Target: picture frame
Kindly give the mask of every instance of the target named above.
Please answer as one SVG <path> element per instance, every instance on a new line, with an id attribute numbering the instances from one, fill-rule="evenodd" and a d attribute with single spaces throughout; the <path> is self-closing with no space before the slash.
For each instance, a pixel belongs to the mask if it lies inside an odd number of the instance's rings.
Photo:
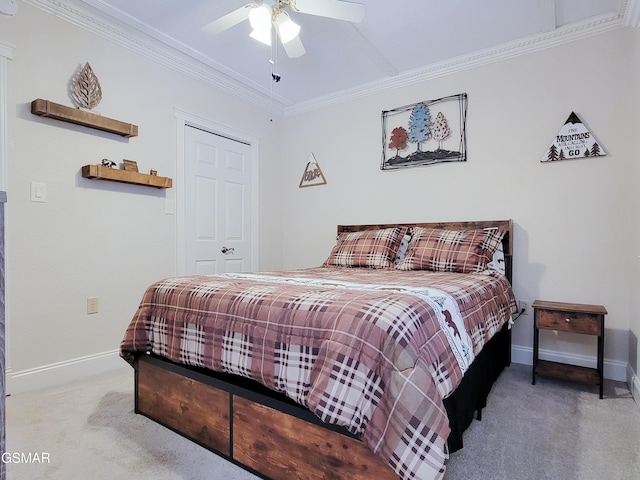
<path id="1" fill-rule="evenodd" d="M 453 162 L 465 162 L 467 158 L 466 147 L 466 131 L 467 93 L 463 93 L 432 100 L 424 101 L 382 112 L 382 154 L 381 169 L 386 170 Z"/>

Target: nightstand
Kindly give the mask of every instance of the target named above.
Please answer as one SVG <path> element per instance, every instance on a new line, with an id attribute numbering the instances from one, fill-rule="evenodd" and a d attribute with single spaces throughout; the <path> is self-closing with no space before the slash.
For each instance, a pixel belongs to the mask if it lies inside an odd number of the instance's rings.
<path id="1" fill-rule="evenodd" d="M 532 384 L 535 385 L 536 374 L 599 385 L 599 397 L 603 398 L 604 337 L 605 331 L 604 320 L 607 313 L 605 307 L 598 305 L 593 305 L 535 300 L 532 305 L 534 312 L 534 326 Z M 576 333 L 597 336 L 597 368 L 590 368 L 542 360 L 538 359 L 540 329 Z"/>

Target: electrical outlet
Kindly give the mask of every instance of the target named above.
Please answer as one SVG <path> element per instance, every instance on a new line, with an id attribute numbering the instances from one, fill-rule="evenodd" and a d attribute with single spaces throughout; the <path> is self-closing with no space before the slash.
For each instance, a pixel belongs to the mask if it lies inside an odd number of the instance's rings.
<path id="1" fill-rule="evenodd" d="M 98 297 L 91 297 L 87 298 L 87 314 L 94 314 L 98 313 Z"/>
<path id="2" fill-rule="evenodd" d="M 529 314 L 529 303 L 525 301 L 519 301 L 518 304 L 519 308 L 519 312 L 522 312 L 522 314 L 527 315 Z"/>

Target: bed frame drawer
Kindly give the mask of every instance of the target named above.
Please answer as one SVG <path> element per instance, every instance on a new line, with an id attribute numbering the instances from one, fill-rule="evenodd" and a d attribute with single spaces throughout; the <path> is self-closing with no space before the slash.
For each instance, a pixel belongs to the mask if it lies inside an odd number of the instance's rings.
<path id="1" fill-rule="evenodd" d="M 266 387 L 259 386 L 255 391 L 246 390 L 251 381 L 234 377 L 230 383 L 223 383 L 221 377 L 226 375 L 212 372 L 207 377 L 198 369 L 192 369 L 146 355 L 140 355 L 136 361 L 136 411 L 169 428 L 265 479 L 286 480 L 293 478 L 308 479 L 399 480 L 398 475 L 360 441 L 338 427 L 323 424 L 314 414 L 281 395 L 269 391 L 274 397 L 265 397 Z"/>
<path id="2" fill-rule="evenodd" d="M 383 480 L 400 480 L 396 473 L 380 459 L 373 457 L 367 447 L 360 441 L 315 425 L 295 417 L 243 398 L 234 396 L 233 403 L 233 434 L 234 458 L 241 463 L 274 480 L 288 480 L 292 478 L 320 479 Z"/>
<path id="3" fill-rule="evenodd" d="M 226 455 L 231 455 L 230 418 L 230 394 L 195 380 L 161 368 L 141 358 L 138 362 L 138 374 L 136 401 L 136 413 L 140 413 L 184 435 L 202 445 Z"/>

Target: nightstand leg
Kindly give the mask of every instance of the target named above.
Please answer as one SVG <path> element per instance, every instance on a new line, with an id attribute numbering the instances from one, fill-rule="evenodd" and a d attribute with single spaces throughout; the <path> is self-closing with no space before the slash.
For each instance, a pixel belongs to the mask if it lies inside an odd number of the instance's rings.
<path id="1" fill-rule="evenodd" d="M 599 384 L 599 398 L 603 400 L 604 380 L 604 327 L 600 336 L 598 336 L 598 362 Z"/>
<path id="2" fill-rule="evenodd" d="M 536 371 L 538 360 L 539 336 L 539 330 L 536 326 L 537 324 L 534 318 L 534 329 L 533 348 L 533 352 L 532 375 L 532 385 L 536 385 Z M 535 318 L 535 313 L 534 316 Z"/>

